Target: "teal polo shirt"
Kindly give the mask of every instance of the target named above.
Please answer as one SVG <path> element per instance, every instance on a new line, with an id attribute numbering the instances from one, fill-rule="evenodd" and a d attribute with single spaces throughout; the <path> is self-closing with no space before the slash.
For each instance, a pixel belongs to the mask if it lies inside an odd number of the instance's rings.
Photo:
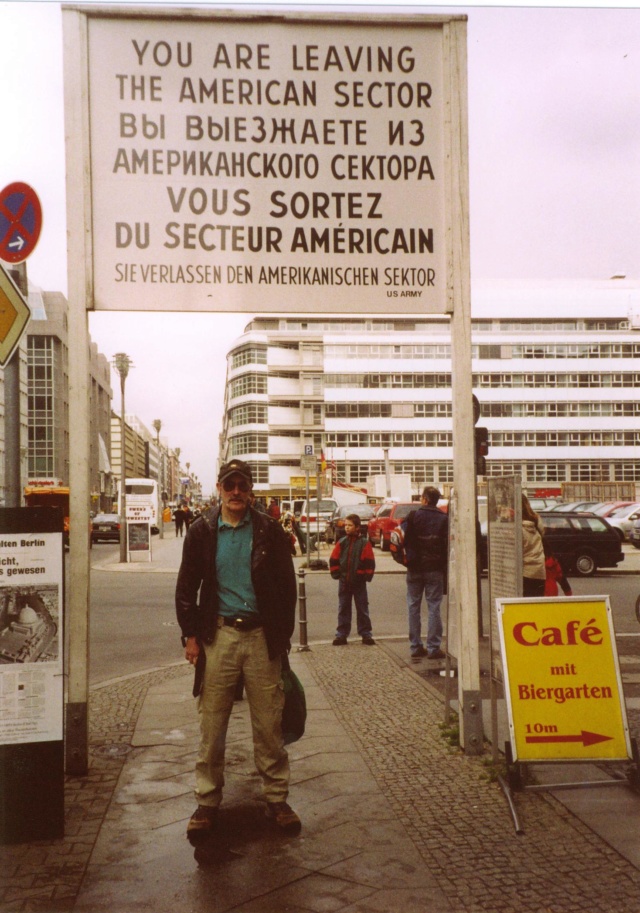
<path id="1" fill-rule="evenodd" d="M 216 557 L 216 571 L 218 583 L 219 615 L 229 617 L 247 616 L 258 613 L 256 598 L 251 578 L 252 525 L 249 509 L 236 527 L 225 522 L 220 512 L 218 519 L 218 531 Z"/>

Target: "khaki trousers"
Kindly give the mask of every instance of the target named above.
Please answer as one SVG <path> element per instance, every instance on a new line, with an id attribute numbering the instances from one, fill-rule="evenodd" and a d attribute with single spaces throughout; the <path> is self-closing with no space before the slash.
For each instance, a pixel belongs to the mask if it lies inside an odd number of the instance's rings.
<path id="1" fill-rule="evenodd" d="M 263 628 L 259 627 L 245 633 L 219 624 L 214 644 L 205 645 L 206 661 L 203 689 L 198 699 L 201 740 L 196 767 L 196 797 L 198 804 L 216 808 L 221 804 L 224 779 L 225 747 L 228 723 L 233 705 L 236 684 L 240 673 L 244 675 L 245 688 L 250 710 L 255 764 L 263 783 L 263 795 L 267 802 L 285 801 L 288 795 L 289 777 L 289 763 L 282 736 L 281 723 L 284 695 L 281 679 L 281 659 L 270 660 Z"/>

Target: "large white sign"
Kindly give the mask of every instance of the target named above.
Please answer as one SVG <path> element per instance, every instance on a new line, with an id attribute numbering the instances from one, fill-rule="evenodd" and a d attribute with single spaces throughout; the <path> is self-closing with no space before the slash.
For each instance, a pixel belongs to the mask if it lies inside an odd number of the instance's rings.
<path id="1" fill-rule="evenodd" d="M 67 55 L 80 62 L 67 97 L 80 98 L 78 130 L 71 129 L 68 148 L 81 146 L 84 117 L 91 142 L 83 154 L 84 209 L 93 242 L 87 263 L 93 274 L 91 308 L 128 310 L 417 312 L 444 313 L 452 310 L 452 247 L 465 235 L 455 227 L 466 210 L 466 139 L 452 138 L 456 111 L 465 111 L 466 84 L 450 24 L 456 17 L 368 18 L 288 16 L 172 10 L 96 10 L 84 8 L 65 13 Z M 74 42 L 86 41 L 88 79 L 81 65 L 83 53 L 68 53 Z M 87 17 L 87 34 L 70 26 L 72 15 Z M 459 187 L 452 172 L 463 172 Z"/>

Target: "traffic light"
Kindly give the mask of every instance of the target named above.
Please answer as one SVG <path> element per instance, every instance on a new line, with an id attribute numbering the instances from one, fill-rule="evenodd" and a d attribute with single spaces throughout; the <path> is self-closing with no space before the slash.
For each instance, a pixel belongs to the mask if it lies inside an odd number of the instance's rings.
<path id="1" fill-rule="evenodd" d="M 488 428 L 484 427 L 477 427 L 474 429 L 475 435 L 475 466 L 477 475 L 486 475 L 486 457 L 489 451 L 489 435 Z"/>

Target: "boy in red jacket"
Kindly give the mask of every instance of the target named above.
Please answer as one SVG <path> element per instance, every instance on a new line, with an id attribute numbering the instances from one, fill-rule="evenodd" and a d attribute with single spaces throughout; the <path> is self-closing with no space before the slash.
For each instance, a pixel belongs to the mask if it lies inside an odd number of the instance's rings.
<path id="1" fill-rule="evenodd" d="M 367 538 L 361 537 L 361 519 L 357 514 L 346 516 L 344 529 L 346 535 L 337 542 L 330 556 L 330 568 L 331 578 L 339 580 L 339 604 L 338 623 L 333 645 L 346 645 L 352 622 L 352 598 L 355 603 L 358 633 L 364 645 L 375 645 L 368 607 L 367 583 L 373 578 L 375 567 L 375 559 L 371 545 Z"/>

